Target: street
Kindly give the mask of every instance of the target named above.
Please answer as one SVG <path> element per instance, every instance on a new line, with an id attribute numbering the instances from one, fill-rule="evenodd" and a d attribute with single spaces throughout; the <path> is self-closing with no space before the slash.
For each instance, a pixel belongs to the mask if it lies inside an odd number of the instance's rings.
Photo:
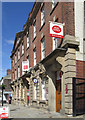
<path id="1" fill-rule="evenodd" d="M 27 106 L 25 106 L 18 104 L 4 104 L 4 106 L 9 106 L 10 112 L 10 114 L 9 118 L 57 118 L 55 119 L 60 118 L 66 118 L 64 119 L 73 118 L 70 115 L 70 117 L 60 114 L 62 113 L 48 111 L 44 109 L 40 108 L 42 109 Z M 76 118 L 78 119 L 78 118 L 82 119 L 83 117 L 83 115 L 75 117 L 74 118 Z"/>

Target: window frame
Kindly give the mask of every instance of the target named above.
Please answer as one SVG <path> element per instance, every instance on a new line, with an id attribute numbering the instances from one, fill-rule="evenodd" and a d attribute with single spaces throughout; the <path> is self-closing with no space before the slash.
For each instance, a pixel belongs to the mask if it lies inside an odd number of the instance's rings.
<path id="1" fill-rule="evenodd" d="M 41 9 L 41 27 L 44 25 L 45 21 L 45 13 L 44 4 Z"/>
<path id="2" fill-rule="evenodd" d="M 41 41 L 41 59 L 42 61 L 45 57 L 45 37 L 43 37 Z"/>

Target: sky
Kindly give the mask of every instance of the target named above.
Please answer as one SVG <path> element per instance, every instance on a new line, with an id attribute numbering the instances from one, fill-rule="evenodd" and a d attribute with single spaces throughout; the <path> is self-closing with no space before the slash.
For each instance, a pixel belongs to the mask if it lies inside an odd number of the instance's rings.
<path id="1" fill-rule="evenodd" d="M 11 61 L 10 57 L 13 46 L 13 45 L 15 38 L 16 33 L 21 31 L 23 30 L 23 26 L 26 22 L 28 18 L 29 14 L 29 12 L 31 12 L 34 2 L 2 2 L 2 68 L 0 68 L 0 71 L 2 71 L 2 76 L 0 73 L 0 78 L 6 76 L 6 71 L 7 69 L 11 69 Z"/>

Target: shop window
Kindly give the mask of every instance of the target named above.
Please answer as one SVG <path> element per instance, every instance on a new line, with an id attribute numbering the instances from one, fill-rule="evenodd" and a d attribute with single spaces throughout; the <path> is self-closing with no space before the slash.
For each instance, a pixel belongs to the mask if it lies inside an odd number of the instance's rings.
<path id="1" fill-rule="evenodd" d="M 45 57 L 45 39 L 44 37 L 41 41 L 41 59 L 44 59 Z"/>
<path id="2" fill-rule="evenodd" d="M 34 84 L 34 100 L 38 99 L 37 98 L 37 84 Z"/>
<path id="3" fill-rule="evenodd" d="M 45 22 L 45 15 L 44 4 L 41 9 L 41 25 L 42 27 Z"/>
<path id="4" fill-rule="evenodd" d="M 24 100 L 24 95 L 25 93 L 24 88 L 24 84 L 23 87 L 23 98 Z"/>
<path id="5" fill-rule="evenodd" d="M 46 100 L 46 82 L 44 78 L 42 81 L 42 100 Z"/>

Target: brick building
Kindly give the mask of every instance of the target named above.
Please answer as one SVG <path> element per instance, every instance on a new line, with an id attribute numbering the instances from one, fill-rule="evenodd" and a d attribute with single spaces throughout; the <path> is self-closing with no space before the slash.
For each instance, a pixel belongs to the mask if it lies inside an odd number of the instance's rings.
<path id="1" fill-rule="evenodd" d="M 16 33 L 13 49 L 11 53 L 11 57 L 12 77 L 12 82 L 11 84 L 13 88 L 14 92 L 14 96 L 15 102 L 20 102 L 20 104 L 29 104 L 30 106 L 41 107 L 42 107 L 51 111 L 55 111 L 60 112 L 60 111 L 68 115 L 73 115 L 73 95 L 72 78 L 75 77 L 80 77 L 84 78 L 85 74 L 84 73 L 84 42 L 83 38 L 84 14 L 84 2 L 79 2 L 81 3 L 75 2 L 59 2 L 55 3 L 54 0 L 51 1 L 53 2 L 35 2 L 31 12 L 30 11 L 29 17 L 26 23 L 23 27 L 23 31 Z M 49 21 L 52 21 L 61 23 L 65 23 L 64 30 L 64 38 L 62 39 L 58 38 L 50 37 L 50 25 Z M 28 65 L 29 69 L 27 72 L 22 71 L 22 62 L 24 61 L 28 61 Z M 79 15 L 81 19 L 79 21 Z M 29 97 L 28 96 L 28 90 L 29 92 Z M 28 97 L 29 101 L 28 103 Z"/>

